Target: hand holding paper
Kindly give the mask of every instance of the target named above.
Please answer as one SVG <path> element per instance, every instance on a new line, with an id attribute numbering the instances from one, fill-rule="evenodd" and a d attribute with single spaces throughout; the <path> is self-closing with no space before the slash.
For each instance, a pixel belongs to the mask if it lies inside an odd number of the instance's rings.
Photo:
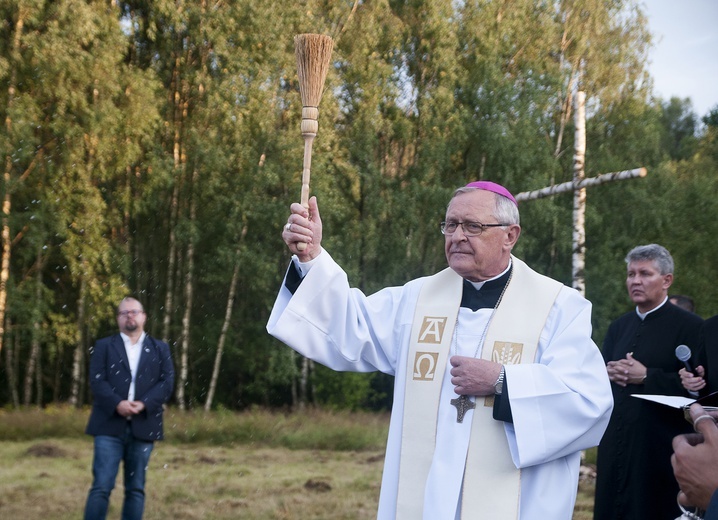
<path id="1" fill-rule="evenodd" d="M 713 494 L 718 488 L 718 427 L 716 423 L 717 411 L 708 411 L 698 404 L 692 404 L 690 408 L 690 416 L 698 433 L 678 436 L 674 438 L 673 445 L 674 453 L 671 458 L 674 474 L 679 484 L 681 491 L 678 497 L 679 502 L 685 506 L 693 506 L 706 510 Z"/>

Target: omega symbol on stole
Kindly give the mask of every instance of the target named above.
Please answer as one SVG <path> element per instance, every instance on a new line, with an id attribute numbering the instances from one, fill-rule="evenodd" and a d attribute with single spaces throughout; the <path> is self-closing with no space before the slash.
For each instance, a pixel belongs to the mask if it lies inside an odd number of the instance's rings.
<path id="1" fill-rule="evenodd" d="M 447 317 L 440 317 L 424 316 L 416 343 L 439 345 L 441 344 L 447 321 Z M 415 355 L 413 375 L 413 379 L 419 381 L 433 381 L 435 374 L 436 366 L 438 358 L 438 352 L 424 351 L 417 351 Z"/>

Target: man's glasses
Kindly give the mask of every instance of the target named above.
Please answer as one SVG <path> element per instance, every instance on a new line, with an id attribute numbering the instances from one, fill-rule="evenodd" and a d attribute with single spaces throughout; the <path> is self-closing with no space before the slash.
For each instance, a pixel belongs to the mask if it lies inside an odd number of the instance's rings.
<path id="1" fill-rule="evenodd" d="M 456 222 L 451 221 L 447 222 L 441 222 L 441 232 L 445 235 L 453 235 L 460 225 L 465 236 L 472 237 L 480 236 L 486 228 L 493 227 L 499 227 L 508 226 L 509 224 L 496 223 L 494 224 L 484 224 L 480 222 L 473 222 L 469 221 L 465 222 Z"/>
<path id="2" fill-rule="evenodd" d="M 144 312 L 141 310 L 128 310 L 126 311 L 121 311 L 117 313 L 118 316 L 124 318 L 129 317 L 135 317 Z"/>

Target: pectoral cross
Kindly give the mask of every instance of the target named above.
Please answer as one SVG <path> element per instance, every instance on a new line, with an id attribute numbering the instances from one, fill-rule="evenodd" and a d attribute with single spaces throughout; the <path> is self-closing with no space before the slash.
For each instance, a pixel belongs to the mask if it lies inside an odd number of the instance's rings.
<path id="1" fill-rule="evenodd" d="M 470 409 L 475 409 L 476 405 L 470 399 L 467 395 L 462 395 L 459 397 L 451 400 L 450 403 L 457 408 L 457 423 L 462 423 L 465 413 Z"/>

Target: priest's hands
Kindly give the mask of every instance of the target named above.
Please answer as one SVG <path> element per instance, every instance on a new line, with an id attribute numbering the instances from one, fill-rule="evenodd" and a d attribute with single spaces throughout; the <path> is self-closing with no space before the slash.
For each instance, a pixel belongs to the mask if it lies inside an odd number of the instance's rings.
<path id="1" fill-rule="evenodd" d="M 698 433 L 678 436 L 674 438 L 673 445 L 674 453 L 671 458 L 674 474 L 681 490 L 678 496 L 679 502 L 685 506 L 693 506 L 706 510 L 712 495 L 718 488 L 718 427 L 716 423 L 717 412 L 706 412 L 699 404 L 695 404 L 690 407 L 691 418 Z"/>
<path id="2" fill-rule="evenodd" d="M 679 373 L 683 387 L 690 392 L 698 392 L 706 386 L 706 382 L 704 378 L 705 374 L 704 367 L 699 365 L 695 369 L 694 373 L 688 371 L 684 368 L 680 369 Z"/>
<path id="3" fill-rule="evenodd" d="M 450 362 L 452 366 L 450 373 L 452 377 L 451 382 L 455 387 L 455 392 L 459 395 L 480 396 L 493 395 L 495 391 L 494 386 L 499 376 L 502 365 L 498 363 L 490 361 L 469 357 L 455 355 L 450 358 Z"/>
<path id="4" fill-rule="evenodd" d="M 317 257 L 321 253 L 322 224 L 318 208 L 316 197 L 313 196 L 308 200 L 309 210 L 298 203 L 293 203 L 290 208 L 291 214 L 283 229 L 282 237 L 292 253 L 296 254 L 300 262 L 307 262 Z"/>
<path id="5" fill-rule="evenodd" d="M 647 367 L 637 360 L 633 358 L 632 353 L 629 352 L 625 359 L 621 359 L 616 361 L 609 361 L 607 364 L 607 372 L 610 380 L 620 386 L 624 387 L 630 384 L 642 384 L 647 376 Z"/>

